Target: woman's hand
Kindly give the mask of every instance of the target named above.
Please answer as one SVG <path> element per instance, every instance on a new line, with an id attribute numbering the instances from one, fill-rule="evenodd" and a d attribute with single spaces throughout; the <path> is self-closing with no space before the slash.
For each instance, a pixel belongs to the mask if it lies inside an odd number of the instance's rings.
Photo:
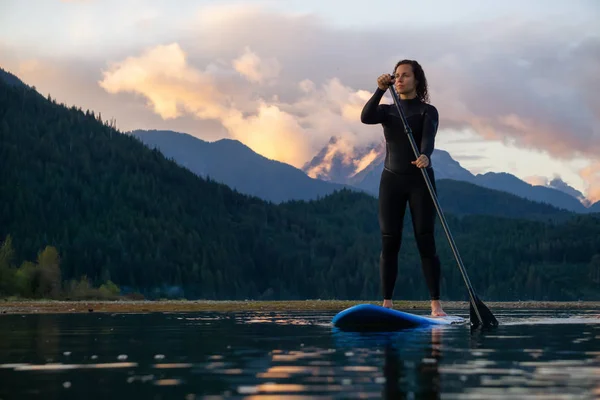
<path id="1" fill-rule="evenodd" d="M 429 160 L 427 156 L 423 154 L 421 154 L 417 160 L 411 162 L 412 164 L 417 166 L 419 168 L 425 168 L 429 166 Z"/>
<path id="2" fill-rule="evenodd" d="M 383 90 L 387 90 L 389 87 L 393 82 L 393 77 L 389 74 L 384 74 L 380 76 L 379 76 L 377 80 L 377 84 L 380 89 Z"/>

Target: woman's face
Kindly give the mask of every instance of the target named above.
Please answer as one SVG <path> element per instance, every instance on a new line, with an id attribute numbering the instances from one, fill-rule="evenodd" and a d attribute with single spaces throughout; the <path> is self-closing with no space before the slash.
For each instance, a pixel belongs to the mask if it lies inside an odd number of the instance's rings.
<path id="1" fill-rule="evenodd" d="M 394 85 L 397 92 L 401 94 L 409 94 L 414 91 L 416 91 L 417 81 L 416 83 L 415 77 L 410 64 L 403 64 L 398 66 L 395 72 L 395 80 Z"/>

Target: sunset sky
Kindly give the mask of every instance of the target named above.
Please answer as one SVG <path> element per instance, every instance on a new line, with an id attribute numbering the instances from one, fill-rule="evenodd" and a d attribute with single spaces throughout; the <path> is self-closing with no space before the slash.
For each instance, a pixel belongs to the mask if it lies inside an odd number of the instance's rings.
<path id="1" fill-rule="evenodd" d="M 360 124 L 359 112 L 376 87 L 376 76 L 389 72 L 400 58 L 418 59 L 428 76 L 432 104 L 437 107 L 441 118 L 437 144 L 473 173 L 509 172 L 536 184 L 557 176 L 595 201 L 600 200 L 600 33 L 600 0 L 551 1 L 399 1 L 275 0 L 271 1 L 107 0 L 0 0 L 0 66 L 61 102 L 100 112 L 104 119 L 116 117 L 118 129 L 172 129 L 211 141 L 226 137 L 237 139 L 261 154 L 300 167 L 309 160 L 335 135 L 359 147 L 382 139 L 381 127 Z"/>

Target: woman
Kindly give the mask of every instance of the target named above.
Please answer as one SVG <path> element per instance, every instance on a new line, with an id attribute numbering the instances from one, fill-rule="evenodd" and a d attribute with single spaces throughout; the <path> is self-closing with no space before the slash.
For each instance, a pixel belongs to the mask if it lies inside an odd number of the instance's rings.
<path id="1" fill-rule="evenodd" d="M 386 155 L 379 188 L 379 221 L 382 238 L 382 250 L 380 256 L 380 275 L 384 301 L 383 307 L 393 308 L 392 297 L 398 270 L 398 256 L 401 245 L 404 217 L 407 202 L 410 209 L 416 241 L 421 258 L 422 268 L 430 294 L 432 316 L 446 316 L 439 301 L 440 291 L 440 261 L 437 254 L 434 233 L 436 210 L 420 168 L 425 168 L 435 189 L 434 173 L 430 159 L 433 151 L 439 116 L 436 108 L 429 104 L 427 81 L 423 69 L 416 60 L 403 60 L 398 62 L 394 70 L 394 76 L 383 74 L 377 80 L 377 89 L 362 111 L 361 121 L 366 124 L 382 124 L 386 145 Z M 379 104 L 384 94 L 393 83 L 421 154 L 416 160 L 403 126 L 399 112 L 394 104 Z"/>

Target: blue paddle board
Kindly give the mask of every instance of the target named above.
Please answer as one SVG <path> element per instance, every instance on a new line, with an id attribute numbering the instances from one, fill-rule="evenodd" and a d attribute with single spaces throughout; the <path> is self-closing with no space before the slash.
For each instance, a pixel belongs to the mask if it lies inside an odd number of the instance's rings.
<path id="1" fill-rule="evenodd" d="M 352 331 L 392 331 L 410 328 L 421 327 L 460 324 L 467 322 L 467 319 L 457 316 L 450 316 L 434 317 L 414 314 L 370 304 L 361 304 L 346 309 L 340 312 L 333 317 L 332 322 L 333 326 L 341 330 Z"/>

